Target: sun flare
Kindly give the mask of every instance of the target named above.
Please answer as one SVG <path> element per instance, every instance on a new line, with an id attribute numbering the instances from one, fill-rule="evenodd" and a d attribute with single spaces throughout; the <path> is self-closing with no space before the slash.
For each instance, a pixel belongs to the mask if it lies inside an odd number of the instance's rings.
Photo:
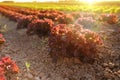
<path id="1" fill-rule="evenodd" d="M 0 2 L 5 1 L 9 1 L 22 2 L 35 2 L 33 1 L 40 2 L 53 2 L 66 1 L 71 1 L 69 0 L 0 0 Z M 111 1 L 120 1 L 120 0 L 71 0 L 73 1 L 77 1 L 86 3 L 91 4 L 98 2 Z"/>
<path id="2" fill-rule="evenodd" d="M 89 3 L 93 3 L 95 1 L 93 0 L 84 0 Z"/>
<path id="3" fill-rule="evenodd" d="M 81 1 L 85 3 L 87 3 L 91 5 L 97 1 L 95 0 L 78 0 Z"/>

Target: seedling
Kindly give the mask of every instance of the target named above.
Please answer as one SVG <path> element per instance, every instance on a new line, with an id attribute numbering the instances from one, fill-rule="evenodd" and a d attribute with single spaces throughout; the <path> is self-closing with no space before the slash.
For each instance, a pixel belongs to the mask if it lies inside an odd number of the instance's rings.
<path id="1" fill-rule="evenodd" d="M 0 24 L 0 32 L 2 32 L 3 33 L 8 31 L 7 26 L 8 25 L 1 26 Z"/>
<path id="2" fill-rule="evenodd" d="M 103 36 L 103 39 L 106 40 L 107 38 L 107 36 Z"/>
<path id="3" fill-rule="evenodd" d="M 25 65 L 27 69 L 27 71 L 30 71 L 30 63 L 29 62 L 25 62 Z"/>

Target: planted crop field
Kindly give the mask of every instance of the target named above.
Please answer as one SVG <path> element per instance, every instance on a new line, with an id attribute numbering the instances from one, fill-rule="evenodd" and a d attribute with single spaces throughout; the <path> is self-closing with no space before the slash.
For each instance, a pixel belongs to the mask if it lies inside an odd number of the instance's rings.
<path id="1" fill-rule="evenodd" d="M 76 2 L 72 3 L 65 2 L 49 3 L 40 3 L 35 2 L 31 3 L 0 3 L 0 80 L 120 80 L 120 16 L 120 12 L 119 3 L 115 3 L 111 7 L 110 3 L 95 4 L 94 6 L 90 4 L 88 5 L 84 5 Z"/>

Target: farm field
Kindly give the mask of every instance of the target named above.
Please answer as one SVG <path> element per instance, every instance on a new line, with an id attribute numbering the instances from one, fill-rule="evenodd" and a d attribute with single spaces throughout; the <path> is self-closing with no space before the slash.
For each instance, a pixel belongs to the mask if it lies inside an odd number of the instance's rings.
<path id="1" fill-rule="evenodd" d="M 3 35 L 0 39 L 0 58 L 2 58 L 0 61 L 0 80 L 119 80 L 120 78 L 120 13 L 120 9 L 117 2 L 113 4 L 117 4 L 111 6 L 106 4 L 97 6 L 97 4 L 94 6 L 88 6 L 81 4 L 81 6 L 77 3 L 36 3 L 0 3 L 0 34 Z M 2 57 L 6 57 L 6 56 L 11 57 L 15 61 L 17 66 L 11 66 L 7 65 L 6 68 L 2 69 L 4 60 Z"/>
<path id="2" fill-rule="evenodd" d="M 41 9 L 45 10 L 48 9 L 52 9 L 64 11 L 82 11 L 87 12 L 91 11 L 89 12 L 104 13 L 119 13 L 120 11 L 120 6 L 119 8 L 120 3 L 118 2 L 107 2 L 109 3 L 105 2 L 107 3 L 103 2 L 94 4 L 94 6 L 93 6 L 89 4 L 74 2 L 68 2 L 70 3 L 66 2 L 62 2 L 56 3 L 52 2 L 54 3 L 49 2 L 43 3 L 32 2 L 31 4 L 30 2 L 28 3 L 0 3 L 2 5 L 6 5 L 15 6 L 28 8 L 37 9 Z M 29 4 L 29 6 L 27 5 Z"/>

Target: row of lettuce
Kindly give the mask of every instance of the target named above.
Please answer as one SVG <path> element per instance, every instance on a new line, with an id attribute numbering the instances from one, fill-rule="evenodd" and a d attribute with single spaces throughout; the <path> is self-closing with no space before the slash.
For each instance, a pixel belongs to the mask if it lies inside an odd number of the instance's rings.
<path id="1" fill-rule="evenodd" d="M 98 16 L 98 14 L 92 13 L 82 13 L 76 12 L 66 13 L 61 11 L 55 10 L 37 10 L 25 8 L 8 6 L 2 6 L 4 5 L 0 6 L 0 13 L 9 18 L 10 20 L 18 22 L 17 23 L 17 28 L 15 29 L 21 29 L 25 28 L 27 29 L 26 33 L 28 34 L 26 35 L 31 35 L 35 34 L 39 36 L 49 36 L 49 42 L 50 54 L 53 60 L 53 61 L 57 62 L 59 59 L 64 58 L 72 58 L 77 59 L 83 62 L 88 63 L 93 63 L 97 54 L 97 47 L 103 44 L 102 40 L 100 36 L 100 35 L 93 31 L 91 29 L 98 25 L 97 22 L 104 22 L 111 25 L 114 24 L 118 23 L 118 16 L 114 14 L 102 14 Z"/>
<path id="2" fill-rule="evenodd" d="M 0 59 L 0 80 L 7 80 L 12 77 L 15 77 L 16 74 L 19 73 L 20 70 L 19 69 L 15 61 L 10 58 L 11 57 L 5 56 L 1 56 Z M 6 41 L 6 40 L 3 36 L 1 32 L 0 33 L 0 48 L 3 48 L 2 47 Z M 1 50 L 3 49 L 0 49 Z"/>

